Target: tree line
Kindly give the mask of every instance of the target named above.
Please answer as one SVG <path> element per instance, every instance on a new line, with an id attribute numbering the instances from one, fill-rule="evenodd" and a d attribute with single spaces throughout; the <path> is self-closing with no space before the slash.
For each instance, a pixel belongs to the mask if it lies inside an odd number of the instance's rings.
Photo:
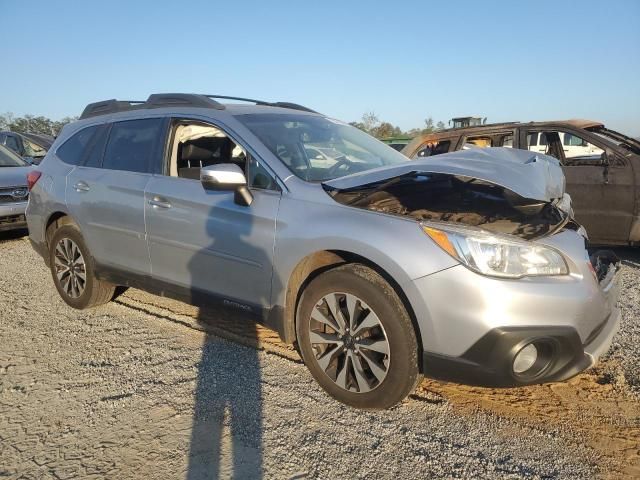
<path id="1" fill-rule="evenodd" d="M 11 113 L 0 114 L 0 131 L 10 130 L 19 133 L 33 133 L 53 136 L 56 137 L 65 124 L 77 120 L 77 117 L 65 117 L 59 120 L 52 120 L 43 116 L 26 115 L 22 116 L 15 116 Z"/>
<path id="2" fill-rule="evenodd" d="M 26 115 L 17 117 L 10 113 L 0 114 L 0 131 L 5 130 L 14 131 L 20 133 L 32 133 L 57 136 L 64 125 L 73 121 L 77 120 L 77 117 L 65 117 L 59 120 L 52 120 L 43 116 Z M 381 121 L 377 115 L 373 112 L 367 112 L 362 117 L 360 122 L 351 122 L 350 125 L 354 126 L 377 138 L 384 138 L 398 136 L 409 136 L 411 137 L 444 129 L 446 125 L 441 121 L 434 123 L 432 117 L 425 118 L 425 125 L 421 128 L 414 128 L 403 132 L 399 127 L 385 121 Z"/>
<path id="3" fill-rule="evenodd" d="M 445 124 L 441 121 L 434 123 L 433 118 L 429 117 L 425 119 L 425 126 L 421 128 L 414 128 L 403 132 L 398 126 L 395 126 L 388 122 L 381 121 L 377 115 L 373 112 L 367 112 L 362 117 L 360 122 L 350 122 L 350 125 L 356 127 L 377 138 L 384 138 L 400 136 L 406 136 L 413 137 L 422 134 L 430 133 L 445 129 Z"/>

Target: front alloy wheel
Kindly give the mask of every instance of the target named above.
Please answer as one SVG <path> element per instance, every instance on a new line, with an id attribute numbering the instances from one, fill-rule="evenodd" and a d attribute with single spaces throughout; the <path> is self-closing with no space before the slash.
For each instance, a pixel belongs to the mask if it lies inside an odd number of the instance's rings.
<path id="1" fill-rule="evenodd" d="M 422 377 L 419 370 L 418 355 L 419 350 L 415 332 L 410 315 L 395 289 L 376 271 L 362 264 L 353 263 L 337 266 L 319 275 L 307 285 L 300 298 L 296 314 L 296 332 L 299 349 L 305 363 L 316 380 L 326 392 L 339 401 L 354 407 L 368 409 L 381 409 L 388 408 L 402 401 L 415 387 Z"/>
<path id="2" fill-rule="evenodd" d="M 351 293 L 333 292 L 322 297 L 314 307 L 309 318 L 310 326 L 310 341 L 318 364 L 328 377 L 341 388 L 349 391 L 361 393 L 368 392 L 379 386 L 384 380 L 388 373 L 390 358 L 390 347 L 384 328 L 375 312 L 361 299 Z"/>

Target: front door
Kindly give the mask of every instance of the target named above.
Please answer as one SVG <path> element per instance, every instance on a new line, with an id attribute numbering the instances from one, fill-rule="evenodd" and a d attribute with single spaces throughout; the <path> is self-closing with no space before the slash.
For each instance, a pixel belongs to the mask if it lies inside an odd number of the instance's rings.
<path id="1" fill-rule="evenodd" d="M 273 181 L 267 178 L 269 174 L 240 147 L 216 127 L 211 126 L 180 124 L 173 127 L 173 148 L 166 175 L 155 175 L 148 184 L 146 194 L 146 215 L 149 249 L 152 267 L 152 277 L 167 288 L 178 287 L 180 292 L 189 291 L 193 302 L 200 295 L 215 296 L 232 306 L 259 313 L 271 306 L 271 281 L 276 222 L 281 193 Z M 205 190 L 194 170 L 216 163 L 234 163 L 244 168 L 254 200 L 249 207 L 236 203 L 234 191 Z"/>

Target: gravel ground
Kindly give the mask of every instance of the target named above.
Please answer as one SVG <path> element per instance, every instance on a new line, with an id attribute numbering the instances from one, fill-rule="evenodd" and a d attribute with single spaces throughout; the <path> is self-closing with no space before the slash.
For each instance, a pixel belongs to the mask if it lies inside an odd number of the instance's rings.
<path id="1" fill-rule="evenodd" d="M 45 266 L 24 238 L 6 235 L 0 241 L 0 478 L 186 478 L 190 479 L 227 478 L 592 478 L 597 475 L 616 477 L 639 466 L 606 453 L 612 448 L 638 454 L 638 403 L 632 397 L 627 382 L 638 388 L 638 325 L 640 290 L 638 256 L 631 251 L 625 267 L 625 321 L 610 358 L 601 373 L 581 376 L 554 389 L 542 387 L 496 391 L 425 382 L 420 392 L 398 407 L 384 412 L 362 412 L 340 405 L 324 394 L 292 352 L 231 311 L 206 314 L 185 306 L 168 306 L 133 291 L 105 307 L 81 312 L 70 309 L 58 297 Z M 599 428 L 597 437 L 609 435 L 620 442 L 599 449 L 584 433 L 591 423 Z M 228 336 L 248 345 L 261 344 L 260 350 L 223 339 L 226 325 L 242 325 L 242 331 Z M 607 400 L 605 414 L 591 418 L 589 404 Z M 584 394 L 589 401 L 574 410 L 560 408 Z M 515 408 L 541 416 L 515 413 Z"/>
<path id="2" fill-rule="evenodd" d="M 623 312 L 620 332 L 615 338 L 611 348 L 605 359 L 610 359 L 619 364 L 619 369 L 610 373 L 616 377 L 610 380 L 620 383 L 626 383 L 635 395 L 640 399 L 640 247 L 636 248 L 621 248 L 616 250 L 617 255 L 623 259 L 623 268 L 622 287 L 619 304 Z"/>

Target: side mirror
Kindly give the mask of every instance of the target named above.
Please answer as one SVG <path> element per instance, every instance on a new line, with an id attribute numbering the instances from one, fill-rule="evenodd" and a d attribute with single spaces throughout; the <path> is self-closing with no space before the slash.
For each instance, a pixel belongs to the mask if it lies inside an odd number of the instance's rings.
<path id="1" fill-rule="evenodd" d="M 208 190 L 218 190 L 235 191 L 234 201 L 239 205 L 248 206 L 252 203 L 253 197 L 247 186 L 247 180 L 242 170 L 235 164 L 219 164 L 203 167 L 200 171 L 200 179 L 204 188 Z"/>

